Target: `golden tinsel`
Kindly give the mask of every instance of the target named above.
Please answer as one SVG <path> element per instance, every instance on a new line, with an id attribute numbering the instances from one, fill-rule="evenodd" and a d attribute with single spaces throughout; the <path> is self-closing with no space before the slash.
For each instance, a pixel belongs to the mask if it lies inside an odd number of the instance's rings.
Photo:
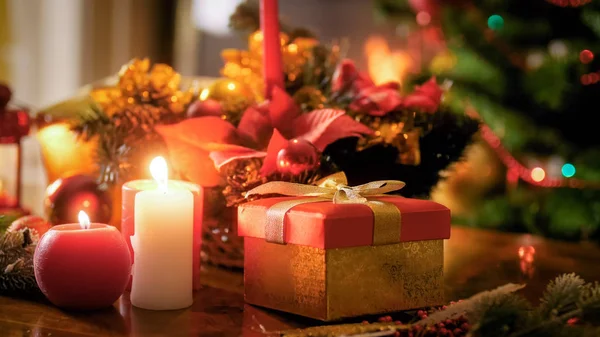
<path id="1" fill-rule="evenodd" d="M 396 121 L 383 118 L 366 116 L 356 116 L 357 120 L 375 130 L 374 135 L 361 138 L 357 145 L 357 150 L 361 151 L 370 147 L 383 144 L 395 147 L 398 151 L 397 163 L 407 165 L 419 165 L 421 160 L 420 149 L 420 138 L 422 134 L 421 128 L 415 127 L 409 122 L 405 120 Z"/>
<path id="2" fill-rule="evenodd" d="M 295 103 L 300 106 L 303 111 L 311 111 L 317 109 L 323 109 L 326 101 L 326 98 L 322 91 L 314 87 L 310 86 L 304 86 L 297 91 L 293 96 Z"/>
<path id="3" fill-rule="evenodd" d="M 122 113 L 125 108 L 132 106 L 153 106 L 162 114 L 183 115 L 193 96 L 192 90 L 184 91 L 180 90 L 181 76 L 171 67 L 165 64 L 154 64 L 151 69 L 149 59 L 143 59 L 135 59 L 123 66 L 119 73 L 119 79 L 117 85 L 113 87 L 95 89 L 90 94 L 96 103 L 100 105 L 107 116 L 112 117 L 117 114 Z"/>
<path id="4" fill-rule="evenodd" d="M 213 99 L 219 102 L 223 113 L 221 118 L 230 122 L 236 126 L 239 121 L 243 113 L 247 108 L 255 103 L 255 98 L 252 89 L 245 83 L 229 78 L 221 78 L 216 80 L 208 87 L 203 89 L 198 98 L 203 101 L 209 99 Z"/>
<path id="5" fill-rule="evenodd" d="M 262 45 L 263 37 L 261 31 L 257 31 L 249 36 L 248 43 L 248 50 L 226 49 L 222 51 L 221 55 L 225 63 L 221 70 L 221 74 L 226 77 L 239 81 L 248 85 L 252 90 L 258 102 L 264 100 L 264 82 L 262 78 Z M 284 33 L 280 33 L 282 52 L 283 69 L 288 81 L 294 82 L 302 72 L 302 68 L 310 57 L 312 48 L 318 44 L 318 40 L 311 38 L 299 37 L 290 42 L 288 36 Z"/>

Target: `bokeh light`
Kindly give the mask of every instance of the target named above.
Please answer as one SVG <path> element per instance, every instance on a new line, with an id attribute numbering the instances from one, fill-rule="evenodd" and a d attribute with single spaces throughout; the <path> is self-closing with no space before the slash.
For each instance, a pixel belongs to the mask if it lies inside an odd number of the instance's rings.
<path id="1" fill-rule="evenodd" d="M 501 15 L 493 14 L 495 15 L 491 15 L 488 19 L 488 27 L 493 30 L 496 31 L 501 30 L 504 26 L 504 20 Z"/>
<path id="2" fill-rule="evenodd" d="M 417 23 L 422 26 L 424 26 L 428 25 L 431 21 L 431 15 L 427 12 L 425 11 L 421 11 L 417 14 L 416 19 Z"/>
<path id="3" fill-rule="evenodd" d="M 586 49 L 586 50 L 581 51 L 580 56 L 579 55 L 580 60 L 583 64 L 587 64 L 593 61 L 594 57 L 594 55 L 592 51 Z"/>
<path id="4" fill-rule="evenodd" d="M 569 178 L 574 176 L 576 172 L 576 169 L 574 165 L 569 163 L 565 163 L 562 167 L 561 172 L 563 176 Z"/>
<path id="5" fill-rule="evenodd" d="M 537 167 L 531 170 L 531 178 L 536 182 L 540 182 L 544 179 L 546 175 L 545 170 L 540 167 Z"/>

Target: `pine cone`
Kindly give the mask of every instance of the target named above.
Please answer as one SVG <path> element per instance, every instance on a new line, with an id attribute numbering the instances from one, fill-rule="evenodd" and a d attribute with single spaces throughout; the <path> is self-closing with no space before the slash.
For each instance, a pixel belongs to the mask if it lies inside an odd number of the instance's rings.
<path id="1" fill-rule="evenodd" d="M 36 282 L 33 266 L 33 254 L 35 249 L 29 228 L 14 232 L 7 232 L 0 237 L 0 294 L 25 294 L 38 293 L 39 289 Z"/>
<path id="2" fill-rule="evenodd" d="M 302 174 L 294 176 L 275 173 L 267 177 L 263 177 L 260 173 L 260 169 L 264 159 L 254 158 L 237 160 L 230 163 L 221 168 L 221 174 L 226 177 L 227 184 L 222 192 L 227 202 L 227 206 L 237 206 L 246 202 L 268 197 L 276 196 L 272 195 L 253 196 L 249 198 L 245 197 L 246 192 L 260 185 L 270 181 L 284 181 L 303 184 L 313 184 L 320 179 L 338 171 L 329 156 L 322 156 L 320 166 L 315 170 L 303 172 Z"/>

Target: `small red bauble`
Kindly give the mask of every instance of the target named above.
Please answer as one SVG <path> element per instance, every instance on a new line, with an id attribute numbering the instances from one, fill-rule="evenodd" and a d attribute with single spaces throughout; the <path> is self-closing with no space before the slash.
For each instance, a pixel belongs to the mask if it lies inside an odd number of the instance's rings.
<path id="1" fill-rule="evenodd" d="M 40 237 L 48 231 L 52 227 L 50 223 L 41 217 L 32 215 L 28 215 L 20 218 L 12 222 L 10 226 L 8 227 L 7 231 L 11 232 L 17 231 L 28 228 L 35 231 Z"/>
<path id="2" fill-rule="evenodd" d="M 593 61 L 594 57 L 594 53 L 589 50 L 582 50 L 580 54 L 580 61 L 585 64 L 587 64 Z"/>
<path id="3" fill-rule="evenodd" d="M 279 151 L 277 155 L 277 167 L 279 172 L 285 174 L 299 175 L 304 172 L 317 168 L 320 164 L 319 152 L 315 146 L 308 141 L 301 139 L 294 139 L 289 142 L 287 146 Z"/>
<path id="4" fill-rule="evenodd" d="M 50 222 L 54 225 L 69 223 L 76 223 L 78 220 L 78 213 L 83 210 L 87 213 L 91 220 L 95 222 L 108 223 L 112 214 L 112 203 L 108 192 L 100 188 L 95 179 L 89 176 L 83 175 L 73 175 L 68 177 L 58 179 L 48 186 L 44 203 L 47 217 Z"/>
<path id="5" fill-rule="evenodd" d="M 84 229 L 78 224 L 71 224 L 54 226 L 41 238 L 36 247 L 33 260 L 33 264 L 36 281 L 41 291 L 54 305 L 66 309 L 90 310 L 110 307 L 123 293 L 128 282 L 131 270 L 131 260 L 128 248 L 122 235 L 115 227 L 102 224 L 92 223 L 88 229 Z"/>
<path id="6" fill-rule="evenodd" d="M 196 101 L 189 106 L 187 112 L 187 117 L 189 118 L 209 116 L 215 116 L 220 117 L 223 113 L 220 101 L 208 98 L 210 99 Z"/>

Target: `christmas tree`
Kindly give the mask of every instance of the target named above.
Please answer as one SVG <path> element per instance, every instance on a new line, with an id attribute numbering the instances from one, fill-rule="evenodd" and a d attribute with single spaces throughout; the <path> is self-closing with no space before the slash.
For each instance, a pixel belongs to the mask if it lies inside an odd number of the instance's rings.
<path id="1" fill-rule="evenodd" d="M 433 75 L 452 82 L 452 89 L 445 98 L 445 103 L 452 111 L 469 113 L 483 120 L 481 137 L 497 155 L 506 168 L 506 179 L 480 197 L 481 203 L 473 206 L 475 216 L 463 220 L 472 225 L 530 232 L 565 239 L 599 237 L 600 220 L 600 139 L 594 135 L 598 128 L 595 118 L 600 91 L 600 60 L 593 55 L 600 52 L 600 1 L 582 0 L 380 0 L 375 3 L 378 12 L 388 19 L 441 29 L 448 49 L 435 56 L 421 77 Z"/>

